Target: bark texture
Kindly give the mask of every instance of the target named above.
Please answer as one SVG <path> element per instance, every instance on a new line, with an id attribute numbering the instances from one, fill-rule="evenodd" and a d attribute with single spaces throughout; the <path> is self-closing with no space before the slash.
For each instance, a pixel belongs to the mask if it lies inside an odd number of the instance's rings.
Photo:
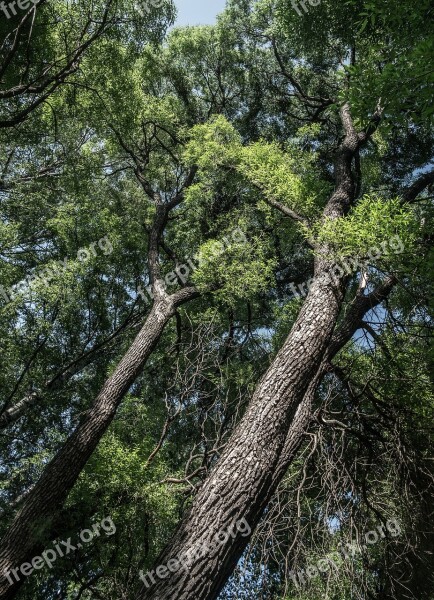
<path id="1" fill-rule="evenodd" d="M 165 565 L 171 560 L 184 556 L 190 551 L 207 545 L 216 534 L 228 532 L 235 521 L 245 518 L 252 528 L 256 525 L 273 492 L 274 473 L 285 445 L 287 433 L 299 405 L 318 370 L 334 329 L 342 301 L 342 292 L 320 275 L 314 283 L 297 321 L 280 352 L 258 386 L 246 414 L 232 436 L 224 453 L 207 481 L 199 492 L 189 516 L 179 530 L 168 552 L 160 558 L 160 564 Z M 175 598 L 205 600 L 216 598 L 239 559 L 249 539 L 238 534 L 235 538 L 231 537 L 216 549 L 194 559 L 189 569 L 178 570 L 165 579 L 157 578 L 154 586 L 148 590 L 144 588 L 138 598 L 166 600 Z"/>
<path id="2" fill-rule="evenodd" d="M 0 416 L 0 429 L 4 429 L 12 423 L 19 419 L 27 410 L 31 406 L 37 403 L 38 399 L 38 394 L 34 392 L 28 394 L 21 399 L 12 406 L 4 411 Z"/>
<path id="3" fill-rule="evenodd" d="M 244 516 L 253 531 L 262 512 L 288 468 L 296 456 L 312 418 L 312 408 L 316 389 L 327 371 L 330 362 L 360 328 L 365 314 L 387 298 L 397 281 L 391 276 L 371 294 L 365 295 L 361 289 L 350 305 L 340 326 L 333 335 L 321 359 L 321 363 L 310 383 L 289 427 L 279 424 L 280 410 L 283 402 L 279 402 L 280 386 L 286 367 L 283 361 L 278 369 L 271 367 L 256 393 L 254 403 L 240 425 L 216 470 L 212 474 L 212 479 L 201 489 L 184 527 L 178 533 L 174 543 L 159 559 L 159 565 L 166 566 L 170 560 L 178 560 L 189 567 L 178 572 L 163 580 L 153 573 L 154 586 L 150 575 L 138 598 L 156 598 L 216 598 L 236 563 L 248 540 L 241 536 L 229 542 L 223 553 L 209 551 L 210 542 L 216 533 L 229 531 L 234 522 Z M 267 437 L 261 437 L 259 447 L 255 424 L 263 430 L 267 429 Z M 288 404 L 286 417 L 289 421 L 293 412 Z M 276 388 L 268 388 L 270 377 L 274 380 Z M 300 361 L 312 358 L 300 352 Z M 198 538 L 196 529 L 200 524 L 202 535 Z M 262 473 L 268 474 L 261 485 L 260 481 Z M 280 455 L 277 449 L 284 439 L 284 443 Z M 231 555 L 238 557 L 230 562 Z M 222 572 L 220 580 L 215 575 Z"/>
<path id="4" fill-rule="evenodd" d="M 149 277 L 154 296 L 154 303 L 145 323 L 132 344 L 117 366 L 114 372 L 107 380 L 92 406 L 76 429 L 44 471 L 40 479 L 27 495 L 0 545 L 0 600 L 8 600 L 14 597 L 23 583 L 22 575 L 19 583 L 11 583 L 6 573 L 31 559 L 40 552 L 40 528 L 49 533 L 49 524 L 63 504 L 87 462 L 114 418 L 119 404 L 140 373 L 159 340 L 166 325 L 175 314 L 177 307 L 200 295 L 194 287 L 185 287 L 170 296 L 166 293 L 165 281 L 162 276 L 159 261 L 159 246 L 171 211 L 183 201 L 185 189 L 194 181 L 196 169 L 192 167 L 180 190 L 170 202 L 164 202 L 160 194 L 155 192 L 143 176 L 143 171 L 136 156 L 131 154 L 136 164 L 135 174 L 144 191 L 155 205 L 155 217 L 149 232 L 148 261 Z M 120 138 L 121 144 L 127 152 L 132 153 Z"/>
<path id="5" fill-rule="evenodd" d="M 55 457 L 47 467 L 38 482 L 28 495 L 1 543 L 0 552 L 0 599 L 14 598 L 21 584 L 11 585 L 5 575 L 9 571 L 32 559 L 41 545 L 35 530 L 43 523 L 48 523 L 61 507 L 75 483 L 82 470 L 115 416 L 117 408 L 130 387 L 142 370 L 148 358 L 157 344 L 166 325 L 174 314 L 178 306 L 197 294 L 193 288 L 187 288 L 171 297 L 158 297 L 144 325 L 131 346 L 101 390 L 92 407 Z"/>
<path id="6" fill-rule="evenodd" d="M 156 569 L 147 579 L 142 573 L 144 584 L 136 600 L 188 600 L 213 600 L 217 598 L 241 556 L 249 540 L 234 528 L 235 523 L 245 519 L 253 531 L 280 480 L 285 465 L 279 464 L 283 451 L 293 452 L 297 446 L 287 435 L 298 409 L 297 439 L 309 407 L 299 408 L 306 394 L 312 395 L 316 388 L 318 373 L 337 323 L 345 291 L 345 282 L 331 278 L 328 273 L 334 265 L 328 260 L 329 250 L 326 246 L 316 248 L 317 254 L 313 283 L 295 324 L 273 363 L 257 387 L 246 413 L 231 437 L 221 458 L 200 490 L 192 506 L 170 544 L 158 559 Z M 352 123 L 349 106 L 345 104 L 340 112 L 345 135 L 337 153 L 335 169 L 335 189 L 324 211 L 324 218 L 334 219 L 345 216 L 355 199 L 355 184 L 352 169 L 354 158 L 371 133 L 357 133 Z M 223 540 L 217 544 L 214 540 L 219 534 Z M 173 568 L 181 560 L 183 568 Z"/>
<path id="7" fill-rule="evenodd" d="M 396 279 L 391 275 L 369 295 L 364 294 L 365 287 L 360 289 L 350 305 L 339 327 L 334 333 L 330 343 L 324 355 L 322 363 L 317 374 L 310 385 L 300 405 L 289 429 L 284 448 L 274 475 L 274 480 L 276 487 L 294 459 L 303 440 L 304 434 L 307 430 L 312 419 L 313 406 L 315 393 L 324 376 L 332 367 L 331 362 L 342 348 L 347 344 L 362 325 L 364 316 L 371 310 L 383 302 L 390 294 L 396 284 Z"/>
<path id="8" fill-rule="evenodd" d="M 336 324 L 344 290 L 324 282 L 324 274 L 327 270 L 327 249 L 318 249 L 321 256 L 316 262 L 314 283 L 297 321 L 283 347 L 256 390 L 250 406 L 231 438 L 221 459 L 202 488 L 171 542 L 156 561 L 155 570 L 142 575 L 144 583 L 135 600 L 167 600 L 175 599 L 215 600 L 230 576 L 248 542 L 248 536 L 223 534 L 236 531 L 233 524 L 244 517 L 253 531 L 263 511 L 297 452 L 312 416 L 312 405 L 314 394 L 328 364 L 359 328 L 366 313 L 386 299 L 397 282 L 393 276 L 387 278 L 375 291 L 368 295 L 361 289 L 348 308 L 340 326 L 330 340 L 330 336 Z M 336 164 L 336 188 L 324 212 L 325 217 L 338 218 L 346 213 L 354 200 L 355 188 L 351 165 L 360 148 L 369 138 L 379 121 L 380 114 L 376 113 L 371 124 L 366 131 L 358 133 L 354 130 L 348 106 L 342 108 L 342 120 L 346 135 L 338 153 Z M 428 178 L 424 176 L 402 195 L 406 202 L 413 201 L 426 186 Z M 221 543 L 213 543 L 215 535 L 221 533 Z M 178 563 L 182 568 L 176 569 Z"/>

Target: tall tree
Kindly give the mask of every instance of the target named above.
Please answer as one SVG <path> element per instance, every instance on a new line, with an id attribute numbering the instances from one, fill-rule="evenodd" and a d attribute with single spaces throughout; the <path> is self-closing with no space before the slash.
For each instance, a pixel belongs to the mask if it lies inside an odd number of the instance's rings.
<path id="1" fill-rule="evenodd" d="M 48 547 L 52 539 L 66 539 L 103 511 L 117 522 L 116 536 L 75 552 L 48 572 L 34 572 L 23 587 L 3 577 L 2 597 L 38 597 L 212 598 L 257 593 L 285 596 L 292 581 L 280 560 L 266 561 L 258 549 L 262 529 L 269 527 L 268 546 L 275 543 L 287 553 L 286 559 L 305 566 L 318 538 L 329 552 L 359 519 L 357 533 L 374 518 L 399 512 L 408 531 L 428 514 L 430 475 L 418 440 L 408 432 L 417 409 L 409 414 L 399 394 L 430 404 L 429 362 L 414 358 L 423 354 L 431 319 L 426 299 L 432 266 L 431 201 L 433 135 L 430 123 L 430 74 L 425 67 L 430 48 L 429 5 L 353 2 L 341 8 L 327 1 L 307 9 L 287 2 L 232 0 L 215 27 L 175 28 L 161 45 L 158 36 L 171 17 L 171 6 L 151 6 L 151 30 L 132 5 L 94 6 L 95 12 L 108 10 L 105 26 L 74 14 L 74 25 L 43 49 L 62 55 L 60 70 L 67 64 L 67 49 L 99 33 L 79 56 L 76 68 L 34 96 L 25 88 L 19 106 L 5 105 L 15 118 L 40 98 L 16 131 L 3 128 L 0 241 L 2 282 L 0 330 L 5 367 L 0 377 L 4 400 L 0 415 L 1 446 L 5 456 L 0 497 L 3 575 Z M 421 532 L 413 546 L 392 544 L 375 547 L 376 563 L 364 568 L 370 579 L 362 591 L 399 597 L 399 561 L 388 560 L 396 547 L 419 574 L 416 592 L 430 594 L 420 550 L 429 548 L 430 538 Z M 294 509 L 327 516 L 321 523 L 303 513 L 314 533 L 308 541 L 295 529 L 294 545 L 281 540 L 279 513 L 281 496 L 287 498 L 288 524 L 295 522 Z M 243 517 L 255 535 L 244 559 L 251 580 L 231 580 L 231 589 L 222 590 L 249 542 L 249 535 L 226 536 Z M 420 360 L 418 393 L 409 391 L 409 363 Z M 383 452 L 371 479 L 364 468 L 372 456 L 363 445 Z M 321 582 L 307 590 L 293 590 L 302 600 L 322 594 Z M 339 580 L 336 594 L 350 590 L 348 568 Z M 174 538 L 157 557 L 176 525 L 178 512 L 184 515 Z M 27 54 L 16 54 L 28 84 Z M 348 344 L 361 329 L 367 340 Z M 218 533 L 225 543 L 205 545 Z M 60 31 L 63 26 L 63 4 L 58 5 Z M 330 523 L 339 524 L 339 532 L 327 534 Z M 374 479 L 390 473 L 382 488 Z M 183 558 L 184 569 L 167 570 Z M 311 475 L 312 461 L 317 461 L 318 476 Z M 45 24 L 44 4 L 36 15 Z M 37 275 L 50 269 L 48 283 Z M 268 574 L 273 586 L 260 588 Z M 339 468 L 344 475 L 335 481 L 332 474 Z M 377 501 L 387 489 L 388 502 Z M 392 467 L 402 455 L 402 469 Z"/>
<path id="2" fill-rule="evenodd" d="M 286 161 L 268 146 L 259 144 L 234 166 L 234 154 L 229 150 L 223 168 L 238 169 L 261 191 L 265 201 L 305 227 L 307 240 L 315 251 L 315 264 L 309 292 L 289 335 L 255 392 L 246 413 L 234 432 L 223 454 L 202 487 L 172 541 L 155 563 L 165 567 L 191 555 L 188 570 L 164 571 L 164 576 L 150 574 L 137 598 L 216 598 L 239 560 L 247 543 L 246 537 L 225 535 L 225 542 L 209 544 L 212 537 L 230 531 L 235 520 L 245 518 L 252 528 L 256 527 L 284 471 L 279 466 L 288 430 L 307 391 L 314 382 L 342 310 L 348 278 L 342 268 L 339 277 L 328 277 L 337 264 L 330 259 L 338 235 L 345 246 L 352 229 L 340 229 L 347 219 L 352 220 L 351 213 L 362 215 L 365 201 L 374 212 L 375 198 L 361 199 L 363 149 L 376 133 L 386 109 L 388 119 L 392 119 L 392 106 L 387 99 L 379 98 L 377 108 L 366 121 L 365 128 L 356 127 L 349 102 L 343 102 L 340 112 L 343 139 L 336 150 L 334 169 L 335 188 L 320 215 L 309 214 L 309 204 L 298 201 L 296 189 L 291 183 L 291 160 Z M 287 80 L 288 96 L 293 96 L 314 123 L 340 97 L 351 96 L 352 84 L 358 89 L 349 70 L 338 93 L 334 90 L 332 96 L 317 91 L 318 81 L 309 77 L 309 62 L 316 66 L 315 72 L 326 79 L 323 52 L 303 39 L 299 42 L 305 50 L 304 65 L 299 67 L 300 54 L 293 59 L 281 53 L 281 42 L 270 28 L 259 33 L 269 41 L 281 75 Z M 363 32 L 343 30 L 342 14 L 332 24 L 330 37 L 340 34 L 342 57 L 349 56 L 352 66 L 369 58 L 360 47 L 359 38 L 363 39 Z M 402 202 L 414 201 L 434 176 L 432 170 L 402 195 Z M 268 17 L 266 4 L 258 4 L 257 12 L 249 22 L 257 28 L 252 35 L 258 35 L 261 20 Z M 211 143 L 205 134 L 196 158 L 200 165 L 205 166 L 202 157 Z M 307 22 L 311 24 L 324 19 L 325 4 L 318 19 L 313 15 Z M 284 43 L 298 39 L 291 28 Z M 388 214 L 395 229 L 401 217 Z M 330 92 L 339 82 L 330 82 L 324 88 Z M 287 16 L 290 28 L 296 18 Z M 309 234 L 311 230 L 320 231 L 319 236 Z M 379 85 L 375 77 L 370 84 Z M 369 219 L 365 219 L 365 228 L 369 227 Z M 287 200 L 282 205 L 279 198 Z M 364 235 L 371 236 L 366 229 Z"/>

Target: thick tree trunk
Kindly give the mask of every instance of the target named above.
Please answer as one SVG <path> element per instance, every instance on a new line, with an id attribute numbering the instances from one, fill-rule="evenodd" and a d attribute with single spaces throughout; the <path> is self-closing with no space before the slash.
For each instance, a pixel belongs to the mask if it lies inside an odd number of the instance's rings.
<path id="1" fill-rule="evenodd" d="M 316 247 L 319 257 L 316 261 L 314 281 L 307 298 L 285 343 L 256 389 L 246 413 L 230 439 L 224 453 L 200 490 L 191 509 L 181 524 L 170 544 L 158 559 L 156 570 L 148 574 L 140 573 L 144 583 L 136 600 L 213 600 L 217 598 L 240 558 L 250 538 L 236 530 L 236 523 L 245 519 L 252 530 L 256 526 L 278 483 L 285 470 L 281 460 L 282 452 L 287 449 L 290 453 L 296 451 L 308 413 L 308 404 L 297 412 L 307 392 L 314 394 L 317 375 L 333 333 L 343 301 L 345 285 L 330 278 L 328 271 L 334 266 L 328 260 L 328 247 Z M 355 187 L 352 169 L 354 157 L 373 131 L 357 133 L 353 125 L 348 105 L 343 105 L 341 115 L 345 137 L 337 152 L 335 171 L 336 188 L 323 213 L 323 218 L 336 219 L 346 215 L 354 200 Z M 288 432 L 296 414 L 294 439 L 288 439 Z M 214 542 L 217 535 L 224 536 L 219 543 Z"/>
<path id="2" fill-rule="evenodd" d="M 257 523 L 273 492 L 274 473 L 285 445 L 288 430 L 299 405 L 318 370 L 334 329 L 342 301 L 342 290 L 327 279 L 323 270 L 317 275 L 297 321 L 278 355 L 258 386 L 248 410 L 232 436 L 226 450 L 208 479 L 200 490 L 188 517 L 184 521 L 167 552 L 160 557 L 160 564 L 165 565 L 174 560 L 185 558 L 188 551 L 208 544 L 216 534 L 229 532 L 236 521 L 245 518 L 252 527 Z M 184 599 L 209 600 L 217 597 L 241 555 L 249 539 L 238 534 L 230 537 L 217 548 L 192 557 L 189 568 L 177 570 L 164 579 L 154 576 L 156 583 L 147 589 L 145 584 L 138 598 L 160 600 Z"/>
<path id="3" fill-rule="evenodd" d="M 310 385 L 289 429 L 284 448 L 275 471 L 273 480 L 277 486 L 294 459 L 303 440 L 304 434 L 308 429 L 311 420 L 315 393 L 324 376 L 332 366 L 331 362 L 342 348 L 346 345 L 361 326 L 363 319 L 367 313 L 385 300 L 396 285 L 396 277 L 390 276 L 369 295 L 364 295 L 365 287 L 361 287 L 346 311 L 345 317 L 338 328 L 334 333 L 317 374 Z"/>
<path id="4" fill-rule="evenodd" d="M 157 344 L 166 325 L 175 313 L 177 306 L 195 295 L 195 290 L 188 288 L 171 297 L 160 297 L 154 305 L 144 325 L 131 346 L 101 390 L 92 407 L 58 453 L 44 471 L 40 479 L 27 497 L 2 541 L 0 549 L 0 596 L 2 600 L 14 597 L 20 584 L 12 585 L 6 576 L 9 571 L 32 559 L 39 547 L 35 524 L 48 523 L 62 505 L 75 483 L 80 473 L 112 421 L 120 402 L 142 370 L 148 358 Z"/>
<path id="5" fill-rule="evenodd" d="M 330 339 L 339 308 L 341 294 L 338 289 L 327 296 L 327 305 L 321 299 L 323 292 L 321 283 L 312 293 L 284 346 L 257 389 L 250 408 L 232 437 L 228 446 L 218 465 L 200 491 L 191 510 L 182 524 L 170 546 L 158 559 L 158 566 L 182 564 L 183 568 L 172 573 L 167 569 L 159 571 L 167 576 L 161 579 L 157 573 L 143 574 L 145 584 L 137 598 L 141 600 L 197 599 L 212 600 L 217 597 L 240 557 L 249 539 L 238 535 L 235 539 L 231 537 L 218 548 L 211 550 L 209 544 L 216 534 L 229 532 L 236 521 L 245 518 L 253 531 L 263 511 L 292 461 L 296 456 L 312 417 L 312 409 L 315 392 L 325 373 L 330 362 L 359 329 L 366 313 L 387 298 L 397 281 L 390 277 L 368 296 L 361 288 L 350 305 L 340 326 Z M 317 307 L 322 309 L 320 321 L 315 321 L 311 314 Z M 297 408 L 297 398 L 304 398 Z"/>

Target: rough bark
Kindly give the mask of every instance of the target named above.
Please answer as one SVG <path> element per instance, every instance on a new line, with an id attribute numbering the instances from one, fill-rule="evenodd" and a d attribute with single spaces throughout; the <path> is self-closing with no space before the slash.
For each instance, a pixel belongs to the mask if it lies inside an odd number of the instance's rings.
<path id="1" fill-rule="evenodd" d="M 86 463 L 113 419 L 120 402 L 141 371 L 160 338 L 165 326 L 175 313 L 177 306 L 197 294 L 193 288 L 186 288 L 173 296 L 159 299 L 154 305 L 144 325 L 131 346 L 101 390 L 92 407 L 55 457 L 45 470 L 41 478 L 28 496 L 6 535 L 2 541 L 0 552 L 0 599 L 13 598 L 19 586 L 12 586 L 3 574 L 32 558 L 39 544 L 34 529 L 35 523 L 47 522 L 63 504 Z"/>
<path id="2" fill-rule="evenodd" d="M 2 541 L 0 552 L 0 598 L 5 599 L 13 598 L 19 586 L 12 586 L 4 574 L 32 558 L 39 545 L 34 529 L 35 523 L 48 522 L 62 505 L 76 481 L 80 473 L 115 416 L 119 404 L 130 387 L 142 370 L 148 358 L 157 344 L 166 325 L 175 313 L 177 306 L 196 295 L 194 288 L 187 288 L 169 298 L 160 298 L 154 305 L 144 325 L 131 346 L 101 390 L 92 407 L 59 452 L 45 470 L 41 478 L 28 496 Z"/>
<path id="3" fill-rule="evenodd" d="M 88 460 L 111 423 L 123 398 L 142 370 L 160 338 L 166 325 L 175 314 L 177 308 L 199 295 L 195 287 L 186 287 L 169 296 L 161 272 L 159 261 L 159 248 L 170 212 L 183 201 L 185 189 L 191 185 L 197 169 L 191 169 L 178 193 L 168 202 L 164 202 L 160 194 L 154 191 L 144 177 L 143 167 L 137 163 L 137 156 L 131 154 L 136 163 L 135 173 L 140 184 L 155 205 L 156 210 L 152 226 L 149 231 L 148 262 L 149 275 L 154 297 L 154 303 L 144 325 L 111 376 L 107 380 L 92 406 L 76 429 L 46 468 L 38 481 L 28 494 L 0 544 L 0 600 L 8 600 L 14 597 L 23 583 L 23 577 L 17 585 L 5 576 L 8 572 L 33 558 L 40 550 L 40 528 L 45 526 L 45 532 L 49 531 L 50 522 L 62 506 Z M 130 152 L 120 139 L 125 151 Z"/>
<path id="4" fill-rule="evenodd" d="M 313 384 L 335 328 L 343 301 L 345 283 L 331 279 L 328 273 L 332 266 L 328 259 L 329 248 L 316 248 L 317 254 L 313 284 L 296 322 L 283 346 L 257 388 L 246 413 L 231 437 L 221 458 L 199 492 L 192 506 L 169 545 L 157 561 L 164 578 L 154 572 L 147 578 L 142 573 L 144 585 L 137 596 L 137 600 L 188 600 L 213 600 L 217 598 L 248 543 L 248 536 L 229 534 L 237 521 L 245 518 L 252 529 L 256 526 L 278 483 L 275 473 L 287 440 L 288 430 L 307 391 L 311 392 Z M 324 218 L 336 219 L 346 214 L 354 200 L 355 186 L 352 168 L 354 157 L 370 134 L 365 132 L 357 133 L 352 123 L 349 106 L 342 107 L 341 115 L 345 136 L 337 154 L 335 172 L 336 187 L 324 211 Z M 211 544 L 217 534 L 224 536 L 224 541 L 218 544 Z M 186 568 L 175 570 L 173 566 L 181 560 Z M 172 565 L 174 572 L 169 572 L 165 565 Z"/>
<path id="5" fill-rule="evenodd" d="M 167 553 L 159 559 L 162 565 L 187 553 L 190 549 L 200 547 L 220 532 L 227 532 L 236 520 L 245 518 L 249 524 L 256 524 L 270 499 L 270 491 L 273 481 L 273 475 L 284 447 L 289 427 L 298 407 L 319 367 L 333 331 L 339 312 L 342 299 L 342 292 L 325 279 L 322 273 L 317 278 L 301 311 L 300 315 L 287 340 L 259 385 L 244 417 L 232 436 L 223 455 L 207 481 L 199 492 L 189 516 L 180 528 Z M 216 598 L 239 558 L 248 540 L 239 535 L 214 550 L 194 559 L 188 571 L 179 570 L 166 579 L 157 579 L 151 590 L 143 589 L 138 598 L 166 600 L 174 598 L 181 600 L 189 598 L 206 599 Z"/>
<path id="6" fill-rule="evenodd" d="M 8 572 L 30 560 L 41 551 L 41 525 L 47 534 L 50 530 L 50 524 L 62 506 L 88 460 L 112 421 L 123 398 L 142 370 L 147 360 L 157 344 L 166 325 L 175 313 L 178 307 L 199 295 L 196 289 L 192 287 L 183 288 L 171 296 L 166 295 L 164 281 L 161 276 L 158 251 L 160 242 L 170 211 L 181 203 L 184 189 L 189 186 L 194 178 L 194 168 L 187 177 L 180 191 L 171 202 L 165 204 L 157 193 L 153 197 L 156 207 L 154 222 L 149 234 L 148 263 L 151 284 L 154 294 L 154 303 L 145 323 L 132 344 L 104 385 L 92 406 L 78 426 L 46 468 L 39 480 L 26 496 L 10 527 L 6 533 L 0 545 L 0 599 L 4 600 L 14 598 L 24 580 L 23 576 L 18 583 L 11 583 L 13 577 L 6 577 Z M 146 182 L 141 180 L 138 172 L 139 180 L 149 192 Z"/>
<path id="7" fill-rule="evenodd" d="M 425 188 L 434 183 L 434 169 L 433 169 L 423 174 L 417 179 L 402 193 L 402 204 L 408 203 L 412 203 L 416 201 L 420 193 L 425 190 Z"/>
<path id="8" fill-rule="evenodd" d="M 274 392 L 262 383 L 255 395 L 255 404 L 233 438 L 224 458 L 213 473 L 211 482 L 201 490 L 191 512 L 193 516 L 186 517 L 187 527 L 179 531 L 174 543 L 160 558 L 158 564 L 165 566 L 171 560 L 184 557 L 183 563 L 188 565 L 189 548 L 202 548 L 217 532 L 227 532 L 234 521 L 244 516 L 253 530 L 262 512 L 298 451 L 312 418 L 312 409 L 315 392 L 327 369 L 327 365 L 352 337 L 359 328 L 366 313 L 386 299 L 396 283 L 394 278 L 390 277 L 371 294 L 363 296 L 363 290 L 356 296 L 340 326 L 334 334 L 322 356 L 320 366 L 312 379 L 289 427 L 276 427 L 280 405 L 278 387 L 285 369 L 285 363 L 281 364 L 279 370 L 272 368 L 263 379 L 267 382 L 272 378 L 277 388 Z M 206 553 L 201 560 L 196 558 L 188 571 L 183 570 L 167 579 L 162 580 L 153 574 L 156 585 L 151 587 L 152 578 L 147 577 L 148 587 L 144 586 L 138 598 L 147 600 L 151 598 L 216 598 L 248 541 L 242 538 L 233 540 L 230 548 L 226 547 L 226 553 Z M 255 426 L 260 424 L 261 419 L 261 434 L 267 426 L 268 436 L 261 439 L 259 448 Z M 268 475 L 260 487 L 259 478 L 263 469 Z M 276 461 L 276 449 L 284 438 L 284 445 Z M 202 526 L 200 538 L 196 531 L 197 526 Z M 301 362 L 307 357 L 301 353 Z M 223 573 L 218 580 L 217 573 Z M 210 565 L 213 576 L 209 575 Z"/>
<path id="9" fill-rule="evenodd" d="M 362 328 L 364 316 L 371 310 L 379 305 L 385 300 L 396 285 L 396 279 L 391 275 L 369 295 L 364 295 L 364 287 L 360 289 L 347 311 L 339 327 L 334 333 L 330 343 L 325 353 L 320 367 L 317 374 L 311 383 L 300 405 L 289 429 L 284 448 L 274 475 L 275 486 L 277 486 L 296 455 L 313 416 L 313 405 L 315 393 L 324 376 L 330 369 L 330 363 L 338 353 L 351 339 L 358 329 Z"/>

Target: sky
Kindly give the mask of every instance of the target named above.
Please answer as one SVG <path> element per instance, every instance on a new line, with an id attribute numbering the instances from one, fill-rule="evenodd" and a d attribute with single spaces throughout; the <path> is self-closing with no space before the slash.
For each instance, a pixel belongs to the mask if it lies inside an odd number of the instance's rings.
<path id="1" fill-rule="evenodd" d="M 178 10 L 178 19 L 176 23 L 178 25 L 214 24 L 216 15 L 221 12 L 224 8 L 226 0 L 174 0 Z"/>

